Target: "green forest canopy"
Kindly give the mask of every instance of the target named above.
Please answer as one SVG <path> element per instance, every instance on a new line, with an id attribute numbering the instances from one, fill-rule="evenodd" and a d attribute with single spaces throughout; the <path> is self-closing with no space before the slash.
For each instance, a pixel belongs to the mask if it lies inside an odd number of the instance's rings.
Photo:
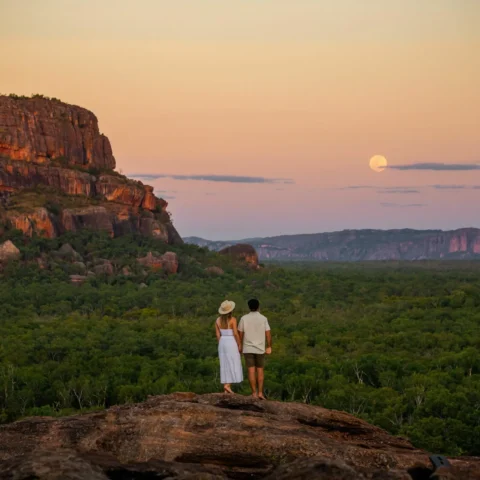
<path id="1" fill-rule="evenodd" d="M 213 325 L 219 303 L 227 297 L 238 303 L 237 316 L 246 312 L 246 301 L 253 296 L 260 298 L 262 311 L 269 319 L 273 331 L 274 353 L 268 360 L 266 375 L 267 394 L 271 399 L 306 402 L 349 412 L 394 433 L 406 436 L 417 446 L 436 453 L 480 455 L 480 263 L 471 262 L 377 263 L 363 264 L 271 265 L 256 272 L 229 262 L 226 258 L 194 246 L 169 247 L 155 240 L 132 236 L 113 239 L 98 233 L 85 232 L 51 240 L 36 238 L 28 240 L 14 232 L 9 235 L 22 252 L 22 261 L 7 265 L 0 277 L 0 421 L 7 422 L 30 415 L 65 415 L 80 410 L 100 409 L 119 403 L 142 401 L 149 395 L 189 390 L 199 393 L 220 391 L 219 369 Z M 78 265 L 55 256 L 55 250 L 68 241 L 88 264 L 99 258 L 111 260 L 117 275 L 91 277 L 81 286 L 69 284 L 69 274 L 78 273 Z M 173 248 L 181 259 L 178 275 L 142 271 L 135 259 L 151 251 L 162 253 Z M 226 272 L 220 276 L 207 273 L 206 266 L 218 265 Z M 123 266 L 129 266 L 132 276 L 121 275 Z M 248 394 L 246 381 L 236 391 Z M 43 257 L 43 270 L 35 259 Z"/>

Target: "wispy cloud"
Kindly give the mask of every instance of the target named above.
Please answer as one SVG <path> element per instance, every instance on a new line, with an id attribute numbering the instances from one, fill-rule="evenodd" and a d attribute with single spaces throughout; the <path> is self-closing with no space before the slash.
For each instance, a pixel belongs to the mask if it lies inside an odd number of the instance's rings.
<path id="1" fill-rule="evenodd" d="M 422 185 L 413 187 L 411 186 L 397 186 L 391 187 L 364 185 L 355 185 L 338 188 L 341 190 L 376 190 L 376 193 L 381 194 L 420 194 L 422 189 L 451 190 L 480 190 L 480 185 L 451 184 L 434 184 L 432 185 Z"/>
<path id="2" fill-rule="evenodd" d="M 425 204 L 418 203 L 406 204 L 401 204 L 389 202 L 383 202 L 379 204 L 383 207 L 390 208 L 415 208 L 424 207 L 427 205 Z"/>
<path id="3" fill-rule="evenodd" d="M 293 184 L 295 183 L 293 179 L 283 178 L 274 178 L 250 176 L 222 175 L 188 175 L 166 174 L 142 174 L 130 174 L 129 176 L 136 179 L 148 181 L 164 178 L 168 178 L 176 180 L 184 180 L 205 181 L 212 182 L 235 183 L 262 184 Z"/>
<path id="4" fill-rule="evenodd" d="M 471 187 L 464 185 L 449 185 L 437 184 L 435 185 L 431 185 L 432 188 L 440 190 L 458 190 L 472 188 L 476 188 L 476 186 Z"/>
<path id="5" fill-rule="evenodd" d="M 419 190 L 413 189 L 392 189 L 394 188 L 390 189 L 378 190 L 377 193 L 382 194 L 419 194 L 420 192 Z"/>
<path id="6" fill-rule="evenodd" d="M 424 187 L 401 186 L 387 186 L 357 185 L 353 185 L 349 186 L 340 188 L 342 190 L 375 190 L 381 194 L 417 194 L 421 192 L 417 189 Z"/>
<path id="7" fill-rule="evenodd" d="M 444 163 L 434 163 L 418 163 L 399 165 L 390 165 L 386 168 L 398 170 L 422 170 L 445 171 L 463 171 L 480 170 L 480 164 L 466 164 Z"/>

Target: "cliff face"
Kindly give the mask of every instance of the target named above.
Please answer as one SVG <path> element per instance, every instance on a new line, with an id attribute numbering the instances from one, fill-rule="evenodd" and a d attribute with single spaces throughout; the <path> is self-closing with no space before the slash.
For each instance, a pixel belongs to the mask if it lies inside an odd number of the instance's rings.
<path id="1" fill-rule="evenodd" d="M 439 478 L 480 479 L 480 460 L 473 458 L 449 459 L 454 468 L 450 477 L 433 477 L 427 453 L 415 448 L 406 440 L 389 435 L 384 431 L 346 413 L 300 404 L 263 401 L 242 396 L 217 394 L 201 395 L 185 393 L 150 398 L 146 403 L 113 407 L 106 411 L 58 419 L 39 417 L 0 426 L 0 478 L 28 479 L 112 478 L 247 479 L 301 479 L 314 478 L 336 480 L 386 479 L 397 480 Z"/>
<path id="2" fill-rule="evenodd" d="M 108 138 L 100 134 L 97 119 L 94 114 L 83 108 L 44 98 L 15 98 L 0 96 L 0 190 L 3 207 L 1 213 L 3 226 L 21 229 L 27 235 L 37 234 L 53 237 L 66 231 L 87 227 L 107 230 L 112 236 L 134 231 L 154 236 L 171 243 L 181 242 L 181 238 L 175 230 L 166 211 L 167 202 L 155 196 L 151 187 L 125 177 L 115 172 L 115 160 Z"/>
<path id="3" fill-rule="evenodd" d="M 37 163 L 45 163 L 53 159 L 64 158 L 72 165 L 110 169 L 115 169 L 115 161 L 110 143 L 107 137 L 99 133 L 98 120 L 93 113 L 83 108 L 66 104 L 57 100 L 50 100 L 39 97 L 35 98 L 14 98 L 3 96 L 0 99 L 0 155 L 11 159 Z"/>
<path id="4" fill-rule="evenodd" d="M 348 230 L 339 232 L 282 236 L 245 240 L 257 249 L 260 260 L 330 261 L 408 260 L 443 259 L 465 259 L 474 258 L 480 255 L 480 229 L 467 228 L 451 231 L 382 230 Z M 232 243 L 229 242 L 210 242 L 206 240 L 197 238 L 187 239 L 185 241 L 218 250 Z"/>

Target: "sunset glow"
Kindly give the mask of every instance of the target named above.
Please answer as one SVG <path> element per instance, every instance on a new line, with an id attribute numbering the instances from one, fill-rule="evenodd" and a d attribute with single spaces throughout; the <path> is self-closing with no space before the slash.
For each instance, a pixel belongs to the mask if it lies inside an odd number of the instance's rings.
<path id="1" fill-rule="evenodd" d="M 480 109 L 480 2 L 472 0 L 418 2 L 414 0 L 336 1 L 288 0 L 241 1 L 199 0 L 118 0 L 86 1 L 52 0 L 47 2 L 3 0 L 0 4 L 2 60 L 0 67 L 0 92 L 30 95 L 37 92 L 91 109 L 99 118 L 101 131 L 110 138 L 119 169 L 128 174 L 158 176 L 148 182 L 169 201 L 175 223 L 182 234 L 224 239 L 352 228 L 449 228 L 479 225 L 478 211 L 480 171 L 424 169 L 415 171 L 387 168 L 379 176 L 366 164 L 375 152 L 382 152 L 390 166 L 423 163 L 471 164 L 480 161 L 479 113 Z M 260 177 L 267 181 L 217 181 L 211 176 Z M 393 217 L 385 204 L 423 205 L 398 210 Z M 471 186 L 454 190 L 432 188 L 440 184 Z M 401 195 L 393 193 L 398 186 L 421 192 Z M 385 165 L 375 164 L 377 172 Z"/>

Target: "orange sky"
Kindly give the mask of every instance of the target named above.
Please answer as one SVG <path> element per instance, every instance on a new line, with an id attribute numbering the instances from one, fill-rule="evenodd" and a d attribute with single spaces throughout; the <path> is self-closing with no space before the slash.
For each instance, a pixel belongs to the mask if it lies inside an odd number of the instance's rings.
<path id="1" fill-rule="evenodd" d="M 431 185 L 480 185 L 480 171 L 408 171 L 388 170 L 379 174 L 368 169 L 368 159 L 377 152 L 386 156 L 390 164 L 437 162 L 468 164 L 480 162 L 480 2 L 476 0 L 369 0 L 261 0 L 134 0 L 82 0 L 0 0 L 1 30 L 0 92 L 22 94 L 41 93 L 89 108 L 98 115 L 101 129 L 111 140 L 119 169 L 127 173 L 253 176 L 294 179 L 295 184 L 252 184 L 160 179 L 150 182 L 169 197 L 176 224 L 182 234 L 221 238 L 367 227 L 451 228 L 468 225 L 480 226 L 476 209 L 480 188 L 442 189 Z M 382 187 L 415 186 L 418 193 L 387 192 Z M 376 188 L 350 189 L 354 184 Z"/>

